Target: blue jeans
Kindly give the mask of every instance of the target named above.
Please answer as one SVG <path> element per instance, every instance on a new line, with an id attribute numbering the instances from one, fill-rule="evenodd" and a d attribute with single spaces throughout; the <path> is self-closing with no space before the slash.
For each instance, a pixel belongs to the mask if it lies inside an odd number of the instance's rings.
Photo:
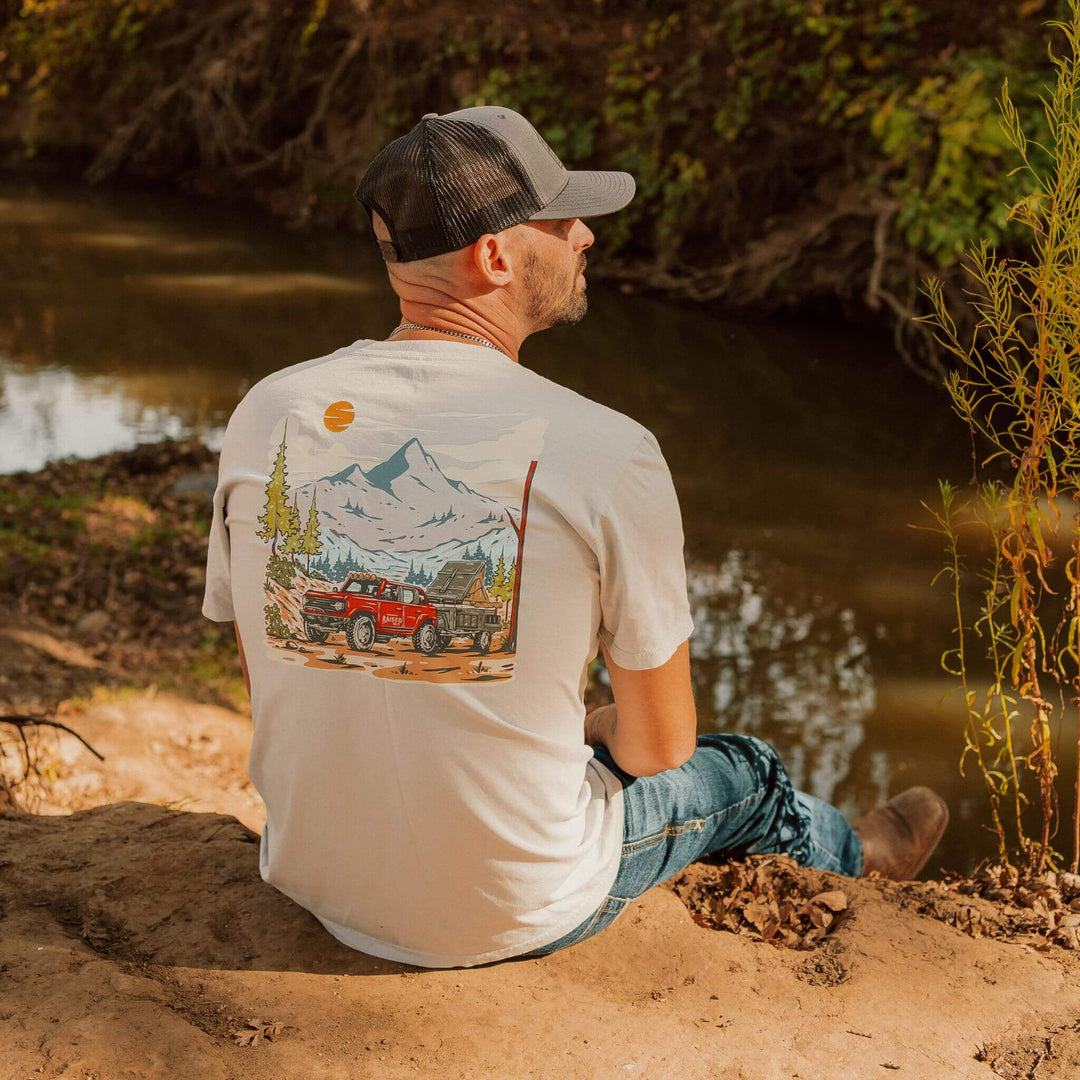
<path id="1" fill-rule="evenodd" d="M 578 926 L 554 942 L 524 955 L 544 956 L 587 939 L 609 926 L 629 903 L 655 885 L 670 878 L 701 856 L 715 852 L 736 859 L 752 854 L 785 853 L 801 865 L 858 877 L 863 865 L 862 842 L 841 813 L 822 799 L 794 790 L 774 748 L 756 737 L 728 734 L 699 734 L 695 753 L 682 767 L 645 777 L 635 777 L 619 769 L 604 746 L 595 748 L 595 756 L 622 780 L 625 815 L 622 853 L 618 872 L 610 892 L 600 906 Z"/>

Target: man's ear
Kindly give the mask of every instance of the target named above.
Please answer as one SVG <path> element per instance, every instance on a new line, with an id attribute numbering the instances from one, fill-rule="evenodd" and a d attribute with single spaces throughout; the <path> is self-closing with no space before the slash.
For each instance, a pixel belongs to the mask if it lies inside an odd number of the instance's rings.
<path id="1" fill-rule="evenodd" d="M 484 280 L 494 286 L 501 286 L 510 283 L 514 276 L 514 260 L 507 244 L 505 234 L 485 234 L 472 244 L 473 263 L 476 270 Z"/>
<path id="2" fill-rule="evenodd" d="M 377 241 L 390 241 L 390 233 L 385 223 L 380 215 L 376 211 L 371 211 L 370 215 L 373 233 Z"/>

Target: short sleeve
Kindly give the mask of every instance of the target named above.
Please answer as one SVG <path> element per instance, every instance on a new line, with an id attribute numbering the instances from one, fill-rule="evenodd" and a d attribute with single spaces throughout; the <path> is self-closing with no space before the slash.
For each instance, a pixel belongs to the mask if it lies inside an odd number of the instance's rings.
<path id="1" fill-rule="evenodd" d="M 654 436 L 646 432 L 623 469 L 598 520 L 596 552 L 599 564 L 601 620 L 599 635 L 617 665 L 640 671 L 665 664 L 694 629 L 687 591 L 681 514 L 670 472 Z"/>
<path id="2" fill-rule="evenodd" d="M 234 621 L 235 616 L 232 598 L 229 531 L 226 521 L 226 506 L 224 489 L 219 476 L 219 481 L 214 495 L 212 516 L 207 559 L 205 593 L 202 608 L 203 615 L 213 621 L 222 622 Z"/>

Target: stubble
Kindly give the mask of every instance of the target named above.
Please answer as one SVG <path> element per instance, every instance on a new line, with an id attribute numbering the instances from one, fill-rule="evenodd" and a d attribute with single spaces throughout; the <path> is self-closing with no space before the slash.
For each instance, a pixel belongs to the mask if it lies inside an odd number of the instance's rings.
<path id="1" fill-rule="evenodd" d="M 528 299 L 527 316 L 537 327 L 548 327 L 575 324 L 583 319 L 587 310 L 588 302 L 585 289 L 577 287 L 578 276 L 585 267 L 585 256 L 581 256 L 569 281 L 565 277 L 544 266 L 534 250 L 526 251 L 523 274 L 524 290 Z"/>

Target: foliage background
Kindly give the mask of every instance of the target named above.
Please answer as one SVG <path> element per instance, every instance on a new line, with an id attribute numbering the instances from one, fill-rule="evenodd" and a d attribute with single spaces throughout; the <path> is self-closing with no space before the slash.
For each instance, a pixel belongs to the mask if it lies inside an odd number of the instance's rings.
<path id="1" fill-rule="evenodd" d="M 1047 128 L 1038 96 L 1053 82 L 1045 21 L 1067 16 L 1067 0 L 995 0 L 977 5 L 931 0 L 509 0 L 491 9 L 454 0 L 224 0 L 0 0 L 0 138 L 13 156 L 70 153 L 92 181 L 123 173 L 176 182 L 212 197 L 257 200 L 294 222 L 367 228 L 351 190 L 374 150 L 430 112 L 496 101 L 527 113 L 569 167 L 622 167 L 636 176 L 640 193 L 627 212 L 597 222 L 600 269 L 691 297 L 767 311 L 836 297 L 850 314 L 867 307 L 896 319 L 898 345 L 912 362 L 925 366 L 934 351 L 930 333 L 909 319 L 920 306 L 917 281 L 937 270 L 954 292 L 965 282 L 958 263 L 969 241 L 982 236 L 1005 249 L 1026 241 L 1005 218 L 1024 178 L 1007 174 L 1019 162 L 1000 129 L 994 100 L 1006 75 L 1025 130 L 1037 141 Z"/>

